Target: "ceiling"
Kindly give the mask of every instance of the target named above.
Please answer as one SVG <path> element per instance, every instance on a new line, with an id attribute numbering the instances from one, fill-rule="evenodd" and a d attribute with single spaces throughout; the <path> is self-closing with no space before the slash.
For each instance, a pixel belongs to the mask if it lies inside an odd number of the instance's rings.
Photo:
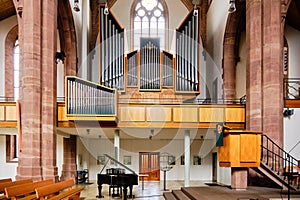
<path id="1" fill-rule="evenodd" d="M 0 21 L 1 21 L 16 14 L 16 12 L 14 7 L 13 0 L 0 0 Z"/>

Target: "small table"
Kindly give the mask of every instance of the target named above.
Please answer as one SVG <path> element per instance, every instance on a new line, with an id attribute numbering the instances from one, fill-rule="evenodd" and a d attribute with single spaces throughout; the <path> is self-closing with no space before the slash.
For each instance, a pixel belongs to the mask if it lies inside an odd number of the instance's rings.
<path id="1" fill-rule="evenodd" d="M 148 177 L 150 175 L 146 174 L 139 174 L 139 175 L 142 179 L 142 190 L 144 190 L 144 177 Z"/>

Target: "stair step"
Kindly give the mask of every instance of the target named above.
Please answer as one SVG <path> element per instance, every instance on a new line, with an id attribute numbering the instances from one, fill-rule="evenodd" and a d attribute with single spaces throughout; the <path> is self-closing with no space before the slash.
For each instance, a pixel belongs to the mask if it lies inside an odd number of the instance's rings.
<path id="1" fill-rule="evenodd" d="M 173 190 L 172 192 L 177 199 L 182 200 L 190 200 L 190 199 L 183 191 L 179 190 Z"/>
<path id="2" fill-rule="evenodd" d="M 172 192 L 165 192 L 164 191 L 163 196 L 165 199 L 166 200 L 177 200 L 177 199 Z"/>

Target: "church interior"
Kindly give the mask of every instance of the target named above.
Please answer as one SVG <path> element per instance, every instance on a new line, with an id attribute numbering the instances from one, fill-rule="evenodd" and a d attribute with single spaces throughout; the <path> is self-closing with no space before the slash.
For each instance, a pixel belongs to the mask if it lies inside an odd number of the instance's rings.
<path id="1" fill-rule="evenodd" d="M 9 178 L 11 182 L 29 179 L 34 181 L 53 180 L 53 185 L 71 179 L 78 183 L 95 183 L 95 195 L 101 197 L 102 184 L 108 184 L 114 189 L 121 188 L 124 197 L 132 197 L 132 187 L 160 182 L 158 191 L 165 190 L 165 181 L 181 182 L 186 193 L 194 193 L 190 187 L 200 182 L 228 186 L 234 191 L 249 190 L 251 186 L 259 187 L 280 188 L 285 191 L 299 193 L 300 161 L 300 70 L 298 64 L 300 49 L 300 1 L 294 0 L 78 0 L 1 0 L 0 5 L 0 164 L 0 195 L 1 191 L 1 179 Z M 164 192 L 164 199 L 173 199 L 177 192 Z"/>

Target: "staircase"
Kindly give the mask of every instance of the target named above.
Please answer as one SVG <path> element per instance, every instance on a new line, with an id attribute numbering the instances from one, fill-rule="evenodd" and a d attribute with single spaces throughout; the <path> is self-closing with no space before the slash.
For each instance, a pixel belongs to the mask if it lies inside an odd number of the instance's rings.
<path id="1" fill-rule="evenodd" d="M 261 158 L 260 167 L 253 169 L 260 174 L 266 176 L 272 180 L 276 184 L 284 189 L 289 189 L 299 191 L 299 172 L 295 172 L 294 170 L 296 167 L 299 171 L 298 164 L 299 166 L 299 161 L 292 156 L 287 152 L 285 151 L 266 135 L 263 134 L 261 140 Z M 293 180 L 298 177 L 298 182 Z"/>
<path id="2" fill-rule="evenodd" d="M 299 187 L 299 183 L 300 179 L 298 172 L 293 173 L 293 169 L 298 167 L 299 161 L 292 156 L 287 152 L 285 151 L 267 136 L 263 134 L 261 138 L 261 158 L 260 167 L 251 168 L 263 176 L 267 177 L 279 186 L 288 191 L 292 190 L 296 191 L 300 191 Z M 199 199 L 199 193 L 195 192 L 190 188 L 184 188 L 184 187 L 179 190 L 173 190 L 170 192 L 164 192 L 163 195 L 166 200 L 190 200 L 188 199 L 194 200 Z M 297 178 L 298 176 L 298 181 L 293 181 Z"/>

